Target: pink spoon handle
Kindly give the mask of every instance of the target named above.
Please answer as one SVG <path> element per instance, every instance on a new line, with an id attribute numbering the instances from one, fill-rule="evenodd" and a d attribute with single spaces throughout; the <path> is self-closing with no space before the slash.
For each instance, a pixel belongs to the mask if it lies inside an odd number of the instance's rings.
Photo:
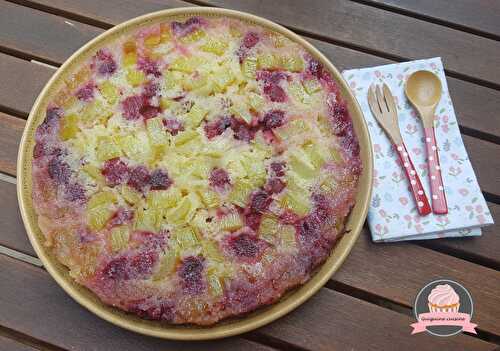
<path id="1" fill-rule="evenodd" d="M 435 132 L 433 127 L 428 127 L 424 129 L 425 133 L 425 141 L 428 159 L 428 165 L 432 199 L 432 208 L 434 213 L 439 214 L 444 214 L 448 213 L 447 203 L 442 179 L 439 159 L 435 136 Z"/>
<path id="2" fill-rule="evenodd" d="M 416 203 L 418 212 L 422 216 L 428 215 L 432 211 L 427 198 L 418 175 L 410 158 L 404 143 L 400 144 L 396 146 L 401 162 L 408 180 L 410 183 L 411 190 Z"/>

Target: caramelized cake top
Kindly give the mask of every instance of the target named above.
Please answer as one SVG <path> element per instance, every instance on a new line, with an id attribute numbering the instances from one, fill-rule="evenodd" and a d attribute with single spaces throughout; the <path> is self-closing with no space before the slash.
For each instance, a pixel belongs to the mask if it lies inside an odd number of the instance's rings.
<path id="1" fill-rule="evenodd" d="M 212 324 L 224 318 L 244 313 L 278 300 L 285 291 L 308 280 L 313 270 L 326 259 L 341 232 L 345 218 L 353 205 L 361 166 L 358 144 L 347 108 L 331 75 L 299 45 L 277 33 L 236 20 L 193 17 L 183 22 L 168 22 L 144 28 L 101 49 L 71 77 L 49 105 L 44 122 L 37 129 L 33 161 L 33 199 L 40 227 L 59 260 L 69 268 L 72 277 L 98 295 L 104 302 L 146 318 L 174 323 Z"/>

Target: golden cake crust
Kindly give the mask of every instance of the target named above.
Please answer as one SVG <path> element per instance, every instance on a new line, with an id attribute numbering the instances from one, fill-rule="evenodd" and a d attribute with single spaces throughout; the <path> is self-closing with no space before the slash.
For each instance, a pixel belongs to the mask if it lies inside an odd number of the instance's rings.
<path id="1" fill-rule="evenodd" d="M 361 166 L 358 144 L 348 111 L 330 74 L 302 48 L 279 34 L 235 20 L 193 17 L 183 22 L 171 21 L 145 28 L 98 51 L 67 83 L 48 107 L 45 120 L 37 129 L 33 161 L 33 199 L 40 227 L 53 251 L 77 282 L 87 287 L 106 303 L 146 318 L 177 324 L 188 323 L 208 325 L 228 317 L 242 314 L 276 301 L 289 289 L 307 281 L 316 267 L 326 259 L 342 231 L 344 221 L 353 205 Z"/>

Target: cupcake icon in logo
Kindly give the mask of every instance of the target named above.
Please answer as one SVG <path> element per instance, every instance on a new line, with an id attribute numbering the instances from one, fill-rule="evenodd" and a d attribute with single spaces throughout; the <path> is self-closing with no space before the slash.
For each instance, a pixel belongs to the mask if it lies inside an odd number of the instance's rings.
<path id="1" fill-rule="evenodd" d="M 438 285 L 434 288 L 432 290 L 428 297 L 429 312 L 458 312 L 460 305 L 460 300 L 459 296 L 452 287 L 448 284 L 444 284 L 442 285 Z"/>
<path id="2" fill-rule="evenodd" d="M 473 311 L 473 302 L 470 294 L 462 285 L 455 281 L 442 279 L 431 282 L 421 289 L 415 300 L 414 309 L 414 313 L 418 323 L 410 324 L 413 328 L 412 334 L 420 333 L 425 331 L 433 335 L 440 336 L 449 336 L 454 335 L 463 331 L 477 334 L 474 328 L 478 325 L 471 323 Z"/>

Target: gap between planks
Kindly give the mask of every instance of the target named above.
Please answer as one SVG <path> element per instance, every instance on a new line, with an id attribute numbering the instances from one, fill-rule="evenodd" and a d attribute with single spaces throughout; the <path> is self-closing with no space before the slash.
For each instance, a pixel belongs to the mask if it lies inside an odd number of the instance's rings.
<path id="1" fill-rule="evenodd" d="M 28 0 L 5 0 L 18 5 L 27 7 L 65 18 L 104 29 L 111 29 L 114 25 L 85 16 L 84 16 L 58 8 L 36 3 Z"/>
<path id="2" fill-rule="evenodd" d="M 500 271 L 500 263 L 491 259 L 483 257 L 476 255 L 472 252 L 466 252 L 459 249 L 448 246 L 433 246 L 436 244 L 430 241 L 429 241 L 423 241 L 415 242 L 416 245 L 450 256 L 472 263 L 479 265 L 498 271 Z"/>
<path id="3" fill-rule="evenodd" d="M 59 11 L 63 11 L 50 6 L 51 5 L 41 4 L 37 1 L 25 0 L 11 0 L 10 2 L 17 4 L 23 5 L 32 8 L 43 10 L 53 15 L 63 15 Z M 488 131 L 482 131 L 471 128 L 463 127 L 464 131 L 464 134 L 495 143 L 500 144 L 500 137 L 493 134 L 488 133 Z M 187 2 L 183 2 L 179 0 L 171 0 L 173 3 L 167 1 L 167 5 L 170 7 L 180 6 L 180 4 L 190 4 Z M 105 27 L 108 28 L 113 26 L 118 20 L 106 19 L 107 22 Z M 198 4 L 205 5 L 209 3 L 207 1 L 191 0 L 187 0 L 194 4 Z M 75 13 L 69 13 L 75 16 L 79 16 L 77 20 L 83 18 L 89 18 L 89 14 L 82 15 Z M 6 108 L 2 109 L 7 112 L 12 112 L 6 110 Z M 103 22 L 106 20 L 103 19 L 99 22 Z M 54 66 L 48 65 L 52 68 Z"/>
<path id="4" fill-rule="evenodd" d="M 411 308 L 407 306 L 394 302 L 386 298 L 377 295 L 373 293 L 356 288 L 334 280 L 329 280 L 325 285 L 326 288 L 339 292 L 378 306 L 389 309 L 400 314 L 412 317 Z M 271 347 L 285 350 L 302 351 L 303 349 L 273 337 L 264 335 L 258 332 L 254 332 L 244 338 L 253 341 L 258 342 Z M 16 259 L 43 269 L 43 265 L 39 259 L 29 255 L 8 248 L 4 246 L 0 245 L 0 253 L 10 257 Z M 500 337 L 482 330 L 477 335 L 473 336 L 484 341 L 500 344 Z"/>
<path id="5" fill-rule="evenodd" d="M 500 136 L 468 127 L 464 126 L 463 126 L 459 124 L 459 128 L 462 135 L 463 134 L 483 140 L 491 142 L 496 144 L 500 144 Z"/>
<path id="6" fill-rule="evenodd" d="M 419 243 L 418 245 L 431 249 L 437 252 L 444 253 L 454 257 L 490 268 L 500 271 L 498 263 L 485 259 L 478 258 L 472 254 L 462 252 L 459 250 L 443 248 L 435 248 L 430 245 L 432 244 Z M 493 203 L 500 203 L 498 195 L 483 192 L 487 200 Z M 16 179 L 14 177 L 4 174 L 0 173 L 0 180 L 2 180 L 14 184 L 16 183 Z M 43 63 L 40 65 L 45 66 Z"/>
<path id="7" fill-rule="evenodd" d="M 309 350 L 293 344 L 281 339 L 275 337 L 271 335 L 262 333 L 257 330 L 243 335 L 242 338 L 258 343 L 264 344 L 265 345 L 279 350 L 294 351 L 309 351 Z"/>
<path id="8" fill-rule="evenodd" d="M 18 343 L 25 345 L 31 349 L 35 350 L 52 351 L 65 351 L 67 350 L 56 346 L 37 339 L 31 336 L 11 329 L 0 325 L 0 337 L 4 337 L 13 340 Z M 4 351 L 10 351 L 9 349 Z"/>
<path id="9" fill-rule="evenodd" d="M 390 309 L 400 314 L 411 316 L 411 309 L 407 306 L 396 303 L 386 298 L 377 295 L 373 293 L 362 290 L 340 282 L 329 281 L 326 286 L 326 287 L 367 302 L 378 306 L 384 308 Z M 32 256 L 17 253 L 16 251 L 7 248 L 7 252 L 1 252 L 13 258 L 21 260 L 28 263 L 33 264 L 39 267 L 41 266 L 41 262 L 37 259 L 34 261 Z M 290 349 L 288 345 L 284 345 L 281 341 L 272 339 L 266 340 L 260 340 L 260 342 L 272 347 L 278 347 L 284 349 Z M 499 338 L 484 331 L 479 334 L 478 338 L 484 341 L 490 341 L 497 342 Z M 253 335 L 256 339 L 260 338 L 260 334 Z M 6 248 L 0 246 L 0 250 Z"/>
<path id="10" fill-rule="evenodd" d="M 15 185 L 17 184 L 17 178 L 10 175 L 3 173 L 0 170 L 0 181 L 4 181 Z"/>
<path id="11" fill-rule="evenodd" d="M 275 335 L 281 335 L 277 331 L 269 333 L 265 331 L 256 331 L 249 334 L 243 336 L 243 338 L 252 341 L 256 341 L 264 345 L 268 346 L 272 348 L 278 348 L 284 350 L 300 351 L 304 351 L 309 348 L 303 345 L 299 347 L 287 341 L 282 341 Z M 370 301 L 366 301 L 360 300 L 356 296 L 352 296 L 348 293 L 342 292 L 337 292 L 343 295 L 348 296 L 352 299 L 357 300 L 361 303 L 364 303 L 368 305 L 374 305 Z M 411 315 L 409 318 L 408 313 L 400 313 L 399 314 L 397 310 L 392 312 L 396 315 L 403 315 L 408 318 L 408 322 L 412 320 Z M 479 338 L 475 337 L 478 341 L 485 342 L 490 343 L 484 340 L 480 337 Z M 322 291 L 324 295 L 326 290 L 333 291 L 330 289 L 326 289 Z M 377 307 L 381 308 L 387 307 L 382 305 Z M 463 337 L 469 338 L 470 334 Z M 271 329 L 272 327 L 266 327 Z"/>
<path id="12" fill-rule="evenodd" d="M 469 26 L 451 22 L 449 21 L 428 15 L 419 13 L 412 10 L 403 9 L 396 6 L 382 3 L 375 2 L 372 0 L 349 0 L 351 1 L 360 4 L 380 9 L 398 14 L 403 15 L 424 21 L 432 23 L 453 29 L 465 32 L 479 36 L 497 41 L 500 41 L 500 36 L 498 35 L 481 30 L 473 28 Z M 190 0 L 183 0 L 188 1 Z"/>
<path id="13" fill-rule="evenodd" d="M 50 64 L 38 61 L 34 59 L 31 59 L 30 62 L 36 64 L 49 68 L 54 70 L 54 71 L 58 69 L 58 67 Z"/>
<path id="14" fill-rule="evenodd" d="M 388 53 L 371 48 L 366 47 L 342 40 L 331 38 L 327 36 L 309 31 L 296 28 L 292 25 L 281 24 L 285 27 L 303 36 L 319 40 L 347 48 L 398 62 L 409 61 L 409 58 L 402 56 Z M 51 14 L 72 19 L 84 24 L 90 25 L 104 29 L 112 28 L 115 25 L 108 23 L 94 20 L 86 16 L 83 16 L 62 10 L 49 6 L 40 4 L 27 0 L 7 0 L 8 2 L 41 11 Z M 444 70 L 450 76 L 465 81 L 500 91 L 500 84 L 487 81 L 483 79 L 471 76 L 452 70 Z M 57 65 L 56 62 L 35 57 L 19 51 L 0 46 L 0 51 L 15 56 L 26 59 L 36 59 L 52 65 Z M 199 6 L 219 8 L 220 6 L 213 5 L 206 1 L 194 0 L 181 0 L 188 5 L 195 5 Z"/>
<path id="15" fill-rule="evenodd" d="M 326 288 L 336 291 L 373 304 L 382 307 L 389 309 L 393 311 L 410 317 L 414 316 L 413 308 L 396 303 L 386 298 L 374 294 L 370 292 L 359 289 L 331 279 L 325 285 Z M 488 342 L 500 345 L 500 337 L 484 330 L 476 329 L 477 334 L 468 333 L 466 335 Z"/>
<path id="16" fill-rule="evenodd" d="M 473 128 L 460 125 L 460 129 L 462 134 L 497 144 L 500 144 L 500 136 L 494 135 L 496 134 L 491 134 L 486 131 L 478 130 Z M 0 111 L 6 113 L 10 114 L 14 116 L 26 119 L 27 112 L 26 114 L 21 111 L 16 111 L 12 110 L 12 107 L 2 106 L 0 103 Z M 59 68 L 53 65 L 33 59 L 30 59 L 29 62 L 52 70 L 56 70 Z M 496 198 L 493 202 L 499 202 L 500 199 Z M 17 58 L 21 60 L 28 61 L 27 59 Z"/>
<path id="17" fill-rule="evenodd" d="M 2 245 L 0 245 L 0 254 L 2 254 L 15 259 L 31 264 L 38 267 L 43 267 L 41 260 L 37 258 L 21 252 L 19 251 L 14 250 Z"/>
<path id="18" fill-rule="evenodd" d="M 21 59 L 28 61 L 36 61 L 42 63 L 44 63 L 50 66 L 59 66 L 60 64 L 56 62 L 46 59 L 46 60 L 38 57 L 34 55 L 29 54 L 22 51 L 17 50 L 6 47 L 2 45 L 0 45 L 0 53 L 1 53 L 15 57 Z"/>
<path id="19" fill-rule="evenodd" d="M 49 68 L 57 69 L 57 67 L 54 67 L 50 65 L 47 65 L 42 62 L 43 63 L 39 62 L 34 62 L 37 63 L 44 65 L 51 67 Z M 34 61 L 33 59 L 32 61 Z"/>
<path id="20" fill-rule="evenodd" d="M 377 49 L 365 47 L 354 43 L 329 37 L 327 36 L 310 31 L 297 28 L 292 25 L 288 25 L 280 22 L 276 22 L 298 34 L 305 37 L 322 41 L 346 48 L 372 55 L 374 55 L 389 60 L 400 62 L 410 61 L 413 59 L 406 57 L 377 50 Z M 446 75 L 475 84 L 496 90 L 500 90 L 500 84 L 495 83 L 483 80 L 483 79 L 460 73 L 453 70 L 445 69 Z M 194 5 L 206 7 L 224 8 L 220 6 L 214 5 L 206 1 L 194 0 L 182 0 Z"/>
<path id="21" fill-rule="evenodd" d="M 483 261 L 478 261 L 475 257 L 467 255 L 462 254 L 453 250 L 450 251 L 445 249 L 434 249 L 435 251 L 448 254 L 455 257 L 474 263 L 480 264 L 484 266 L 498 270 L 499 266 L 491 262 Z M 496 203 L 500 203 L 500 197 L 497 195 L 488 193 L 484 193 L 485 197 L 491 202 Z M 31 60 L 32 64 L 37 64 L 52 69 L 56 69 L 58 68 L 35 60 Z M 4 175 L 0 174 L 0 179 L 4 180 L 11 183 L 15 183 L 15 178 L 7 176 L 8 177 L 4 177 Z M 464 134 L 468 135 L 467 133 Z M 425 246 L 426 245 L 420 245 Z"/>
<path id="22" fill-rule="evenodd" d="M 67 351 L 65 349 L 37 339 L 29 335 L 11 329 L 4 326 L 0 325 L 0 335 L 40 350 L 53 351 Z M 272 336 L 266 335 L 258 331 L 255 331 L 250 333 L 239 336 L 243 339 L 269 347 L 269 349 L 297 351 L 310 351 L 289 343 L 285 340 L 281 340 Z M 23 262 L 29 264 L 46 271 L 39 259 L 5 247 L 0 244 L 0 257 L 3 253 L 6 256 Z"/>
<path id="23" fill-rule="evenodd" d="M 380 297 L 368 292 L 364 292 L 360 290 L 340 282 L 336 282 L 330 279 L 325 285 L 325 287 L 357 298 L 376 305 L 387 308 L 402 314 L 409 315 L 409 308 L 403 305 L 400 305 L 387 299 Z M 0 254 L 13 258 L 40 268 L 45 269 L 41 260 L 36 257 L 14 250 L 0 244 Z M 277 340 L 271 340 L 269 346 L 273 346 L 275 347 L 279 345 L 284 346 L 281 340 L 275 339 Z M 250 340 L 261 338 L 263 336 L 256 333 Z M 287 345 L 286 349 L 294 345 Z"/>
<path id="24" fill-rule="evenodd" d="M 418 241 L 417 245 L 431 249 L 437 252 L 443 253 L 472 263 L 481 265 L 496 270 L 500 270 L 500 266 L 497 261 L 491 260 L 484 258 L 476 256 L 470 252 L 463 252 L 459 249 L 443 247 L 434 247 L 433 243 L 419 242 Z M 12 176 L 2 173 L 0 173 L 0 181 L 4 181 L 12 184 L 16 184 L 16 178 Z M 484 192 L 482 193 L 489 202 L 497 205 L 500 201 L 496 201 L 500 196 Z"/>

